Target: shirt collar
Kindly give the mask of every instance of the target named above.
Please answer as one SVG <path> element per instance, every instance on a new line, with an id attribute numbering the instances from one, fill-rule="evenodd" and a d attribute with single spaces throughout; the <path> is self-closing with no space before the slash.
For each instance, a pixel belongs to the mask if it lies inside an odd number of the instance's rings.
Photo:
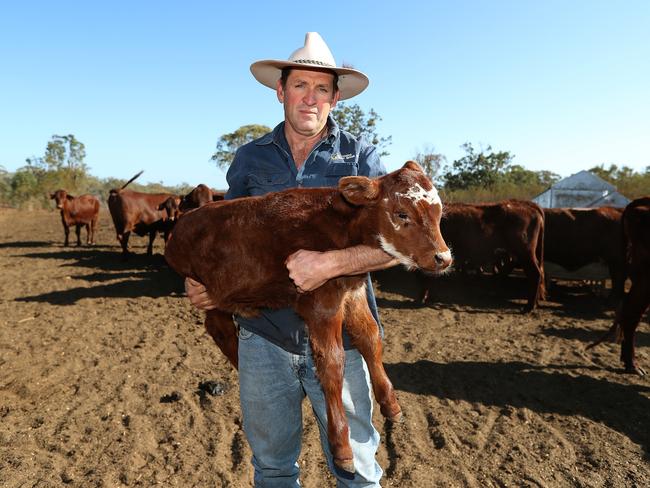
<path id="1" fill-rule="evenodd" d="M 266 145 L 274 143 L 284 147 L 288 145 L 284 132 L 284 127 L 285 123 L 284 121 L 280 123 L 270 132 L 258 139 L 256 143 L 258 145 Z M 325 139 L 332 144 L 339 136 L 340 130 L 339 126 L 330 113 L 327 120 L 328 134 Z"/>

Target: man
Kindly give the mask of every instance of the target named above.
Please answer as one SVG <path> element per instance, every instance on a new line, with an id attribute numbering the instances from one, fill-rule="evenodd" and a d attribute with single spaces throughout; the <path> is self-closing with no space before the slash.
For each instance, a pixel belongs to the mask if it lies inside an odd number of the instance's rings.
<path id="1" fill-rule="evenodd" d="M 321 439 L 330 469 L 337 479 L 339 486 L 378 486 L 382 471 L 374 458 L 380 438 L 372 423 L 372 405 L 371 388 L 365 362 L 346 336 L 344 342 L 346 354 L 343 400 L 348 420 L 356 472 L 353 476 L 334 467 L 327 440 L 325 400 L 315 369 L 304 324 L 293 310 L 264 310 L 261 316 L 253 319 L 236 318 L 239 326 L 239 362 L 240 396 L 244 430 L 252 450 L 256 486 L 273 487 L 299 487 L 297 461 L 300 451 L 302 431 L 302 399 L 309 396 L 321 433 Z M 306 34 L 304 46 L 293 53 L 288 61 L 264 60 L 251 64 L 251 72 L 260 83 L 276 90 L 278 100 L 284 105 L 284 120 L 270 133 L 240 148 L 227 174 L 229 186 L 226 199 L 258 195 L 293 187 L 336 186 L 340 177 L 354 175 L 375 177 L 386 173 L 375 148 L 366 142 L 340 130 L 330 113 L 338 101 L 357 95 L 368 86 L 368 78 L 358 70 L 337 67 L 329 48 L 316 32 Z M 286 267 L 299 292 L 308 292 L 337 276 L 360 274 L 394 265 L 398 262 L 383 251 L 365 246 L 322 252 L 300 250 L 287 257 Z M 190 301 L 200 309 L 212 309 L 212 299 L 201 284 L 188 278 L 186 288 Z M 368 281 L 368 297 L 372 312 L 379 323 L 372 287 Z"/>

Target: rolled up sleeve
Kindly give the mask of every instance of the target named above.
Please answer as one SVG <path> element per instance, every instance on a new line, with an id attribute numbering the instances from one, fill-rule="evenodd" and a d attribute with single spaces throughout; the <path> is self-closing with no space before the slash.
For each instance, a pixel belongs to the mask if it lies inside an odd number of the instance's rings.
<path id="1" fill-rule="evenodd" d="M 247 174 L 241 153 L 241 148 L 237 150 L 233 160 L 226 174 L 226 178 L 228 185 L 228 189 L 224 198 L 228 200 L 248 196 L 248 191 L 246 182 Z"/>

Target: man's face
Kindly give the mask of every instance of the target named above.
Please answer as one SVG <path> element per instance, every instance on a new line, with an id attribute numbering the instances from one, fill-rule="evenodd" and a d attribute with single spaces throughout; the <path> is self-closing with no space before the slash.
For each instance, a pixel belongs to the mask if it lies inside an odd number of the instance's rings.
<path id="1" fill-rule="evenodd" d="M 339 92 L 333 90 L 334 77 L 332 73 L 317 71 L 292 69 L 287 79 L 285 88 L 278 80 L 277 91 L 278 100 L 284 105 L 285 119 L 290 129 L 301 135 L 308 137 L 317 135 L 325 127 L 328 115 L 339 99 Z"/>

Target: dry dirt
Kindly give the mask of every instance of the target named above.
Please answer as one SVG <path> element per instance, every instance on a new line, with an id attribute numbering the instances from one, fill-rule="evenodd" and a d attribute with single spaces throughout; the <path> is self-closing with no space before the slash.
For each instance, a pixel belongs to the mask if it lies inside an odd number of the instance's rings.
<path id="1" fill-rule="evenodd" d="M 57 212 L 21 212 L 3 209 L 0 218 L 0 487 L 152 487 L 238 487 L 251 485 L 250 451 L 240 427 L 237 376 L 202 328 L 202 318 L 182 296 L 180 280 L 163 264 L 159 240 L 152 260 L 145 257 L 145 239 L 133 238 L 135 258 L 123 263 L 108 216 L 103 213 L 97 246 L 62 248 L 63 234 Z M 502 284 L 489 278 L 445 279 L 436 284 L 435 301 L 428 307 L 415 307 L 412 276 L 391 270 L 380 275 L 378 298 L 385 330 L 385 363 L 405 413 L 405 420 L 395 426 L 385 422 L 376 410 L 375 424 L 383 437 L 378 458 L 385 471 L 384 487 L 650 487 L 650 391 L 648 379 L 621 374 L 617 345 L 607 343 L 587 352 L 584 348 L 610 326 L 613 304 L 585 287 L 561 282 L 539 311 L 524 316 L 518 311 L 524 302 L 522 284 L 515 277 Z M 305 434 L 301 458 L 302 480 L 305 487 L 335 486 L 324 465 L 315 424 L 305 404 Z M 648 323 L 641 324 L 637 341 L 639 363 L 650 370 Z M 215 396 L 200 391 L 199 384 L 212 379 L 225 389 Z"/>

